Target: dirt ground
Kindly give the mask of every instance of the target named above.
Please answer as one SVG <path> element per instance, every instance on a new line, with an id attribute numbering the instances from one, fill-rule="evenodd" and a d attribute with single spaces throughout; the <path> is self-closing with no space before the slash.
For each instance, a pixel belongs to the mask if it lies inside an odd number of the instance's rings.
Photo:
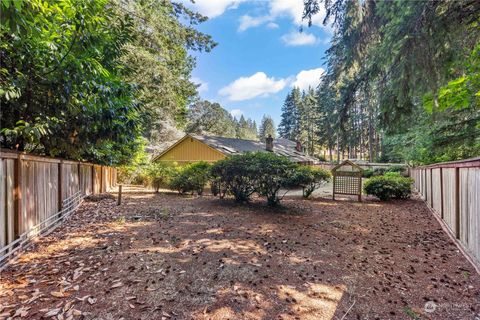
<path id="1" fill-rule="evenodd" d="M 259 199 L 248 205 L 239 205 L 230 200 L 220 200 L 209 196 L 197 197 L 137 192 L 124 195 L 122 206 L 117 206 L 113 198 L 85 202 L 69 220 L 48 236 L 39 240 L 15 263 L 0 274 L 0 320 L 13 316 L 28 319 L 313 319 L 474 319 L 480 312 L 480 278 L 445 234 L 420 200 L 397 201 L 388 203 L 369 201 L 361 203 L 346 201 L 287 199 L 279 209 L 270 209 Z"/>

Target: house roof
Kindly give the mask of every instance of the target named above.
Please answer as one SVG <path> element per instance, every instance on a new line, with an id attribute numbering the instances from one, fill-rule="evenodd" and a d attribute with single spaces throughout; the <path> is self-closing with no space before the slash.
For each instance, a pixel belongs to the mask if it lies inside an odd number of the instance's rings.
<path id="1" fill-rule="evenodd" d="M 159 154 L 153 159 L 157 159 L 181 142 L 187 137 L 191 137 L 205 144 L 227 156 L 246 152 L 261 151 L 265 151 L 265 143 L 257 141 L 241 139 L 212 136 L 199 135 L 195 134 L 187 134 L 187 135 Z M 278 138 L 273 141 L 274 146 L 273 151 L 274 153 L 288 157 L 291 161 L 299 163 L 306 163 L 304 162 L 312 163 L 317 161 L 317 159 L 296 150 L 296 142 L 282 138 Z"/>
<path id="2" fill-rule="evenodd" d="M 230 138 L 189 134 L 194 138 L 204 143 L 226 155 L 238 154 L 251 151 L 265 151 L 265 143 L 257 141 L 232 138 Z M 296 150 L 296 142 L 282 138 L 274 139 L 273 144 L 274 145 L 273 152 L 287 157 L 294 162 L 315 162 L 317 159 Z"/>

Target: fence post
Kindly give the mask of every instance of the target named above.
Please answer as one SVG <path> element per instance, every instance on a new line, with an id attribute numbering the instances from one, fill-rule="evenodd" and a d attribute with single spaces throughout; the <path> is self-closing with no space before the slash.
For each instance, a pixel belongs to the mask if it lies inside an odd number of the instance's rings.
<path id="1" fill-rule="evenodd" d="M 444 219 L 444 194 L 443 177 L 443 169 L 444 168 L 440 167 L 440 199 L 441 205 L 440 212 L 442 220 Z"/>
<path id="2" fill-rule="evenodd" d="M 92 189 L 91 195 L 95 194 L 95 165 L 92 164 L 91 167 L 91 178 L 92 184 L 91 182 Z"/>
<path id="3" fill-rule="evenodd" d="M 430 192 L 430 202 L 432 210 L 433 208 L 433 168 L 431 168 L 430 171 L 430 187 L 431 185 Z"/>
<path id="4" fill-rule="evenodd" d="M 103 193 L 104 182 L 103 179 L 103 166 L 100 166 L 100 193 Z"/>
<path id="5" fill-rule="evenodd" d="M 455 235 L 458 240 L 460 237 L 460 168 L 456 167 L 455 170 Z"/>
<path id="6" fill-rule="evenodd" d="M 20 226 L 22 222 L 22 188 L 21 184 L 22 176 L 22 156 L 23 155 L 19 154 L 17 159 L 15 159 L 14 166 L 14 190 L 13 195 L 14 197 L 13 234 L 14 239 L 17 239 L 19 237 L 21 230 Z"/>
<path id="7" fill-rule="evenodd" d="M 122 186 L 121 184 L 119 185 L 118 194 L 117 205 L 121 205 L 122 191 Z"/>
<path id="8" fill-rule="evenodd" d="M 62 206 L 63 200 L 62 202 L 63 186 L 63 168 L 62 163 L 63 165 L 63 160 L 60 160 L 59 164 L 58 162 L 58 180 L 57 185 L 58 183 L 58 211 L 60 211 L 62 210 Z"/>

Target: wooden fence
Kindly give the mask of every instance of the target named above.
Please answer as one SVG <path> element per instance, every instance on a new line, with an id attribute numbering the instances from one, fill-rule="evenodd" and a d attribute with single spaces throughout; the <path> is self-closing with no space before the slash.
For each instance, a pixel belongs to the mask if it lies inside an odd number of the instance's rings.
<path id="1" fill-rule="evenodd" d="M 457 239 L 478 266 L 480 266 L 480 158 L 476 158 L 461 161 L 441 163 L 422 167 L 411 168 L 410 173 L 411 177 L 415 180 L 415 187 L 418 191 L 423 199 L 447 228 L 448 232 Z"/>
<path id="2" fill-rule="evenodd" d="M 358 165 L 364 170 L 369 169 L 387 169 L 393 166 L 402 166 L 407 167 L 407 165 L 406 164 L 398 163 L 379 163 L 365 162 L 361 162 L 351 161 Z M 324 162 L 320 162 L 313 165 L 315 166 L 323 169 L 330 170 L 334 168 L 334 167 L 338 165 L 338 163 Z"/>
<path id="3" fill-rule="evenodd" d="M 116 168 L 102 166 L 86 163 L 24 154 L 1 149 L 0 154 L 0 266 L 7 255 L 13 251 L 15 246 L 24 240 L 42 232 L 47 222 L 57 221 L 57 216 L 68 213 L 73 210 L 62 212 L 68 206 L 70 210 L 73 203 L 79 203 L 84 196 L 94 193 L 107 192 L 116 186 Z"/>

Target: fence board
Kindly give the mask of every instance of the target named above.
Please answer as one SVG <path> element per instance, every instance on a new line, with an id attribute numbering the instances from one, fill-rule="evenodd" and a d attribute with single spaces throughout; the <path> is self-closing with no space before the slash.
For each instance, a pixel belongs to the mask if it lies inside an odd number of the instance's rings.
<path id="1" fill-rule="evenodd" d="M 414 185 L 422 197 L 438 216 L 442 219 L 452 235 L 458 239 L 462 246 L 475 263 L 480 266 L 480 158 L 475 158 L 462 161 L 437 164 L 425 167 L 411 168 L 411 177 L 414 178 Z"/>
<path id="2" fill-rule="evenodd" d="M 441 181 L 440 174 L 440 168 L 437 168 L 432 170 L 432 183 L 433 181 L 432 190 L 432 202 L 434 211 L 440 215 L 441 215 L 441 200 L 442 202 L 441 195 L 441 188 L 440 179 Z"/>
<path id="3" fill-rule="evenodd" d="M 29 155 L 16 152 L 6 151 L 2 149 L 0 153 L 0 262 L 3 263 L 6 254 L 14 252 L 22 239 L 28 235 L 28 238 L 34 237 L 43 228 L 59 215 L 63 214 L 60 205 L 62 200 L 82 197 L 96 192 L 92 188 L 92 178 L 96 178 L 95 190 L 100 191 L 101 166 L 95 166 L 98 169 L 94 173 L 94 165 L 90 164 L 45 157 Z M 105 182 L 102 189 L 110 189 L 116 182 L 116 168 L 104 167 L 105 172 L 109 172 L 104 175 Z M 17 184 L 20 190 L 19 205 L 20 212 L 16 212 L 15 195 L 14 191 Z M 18 221 L 18 233 L 15 235 L 15 221 Z M 22 173 L 16 176 L 16 171 Z M 19 171 L 14 168 L 18 165 Z"/>

